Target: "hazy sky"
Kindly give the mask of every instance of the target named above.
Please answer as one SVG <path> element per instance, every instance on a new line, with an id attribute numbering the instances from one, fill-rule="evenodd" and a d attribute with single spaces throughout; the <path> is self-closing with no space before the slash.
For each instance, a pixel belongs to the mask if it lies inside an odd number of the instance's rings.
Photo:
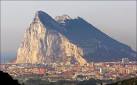
<path id="1" fill-rule="evenodd" d="M 46 12 L 53 17 L 60 15 L 67 14 L 73 18 L 79 16 L 83 18 L 96 27 L 115 39 L 126 44 L 130 46 L 134 49 L 136 48 L 136 2 L 134 1 L 2 1 L 1 6 L 1 29 L 2 49 L 2 53 L 13 53 L 15 54 L 20 44 L 23 37 L 25 31 L 29 26 L 29 25 L 34 17 L 35 12 L 39 10 L 42 10 Z"/>

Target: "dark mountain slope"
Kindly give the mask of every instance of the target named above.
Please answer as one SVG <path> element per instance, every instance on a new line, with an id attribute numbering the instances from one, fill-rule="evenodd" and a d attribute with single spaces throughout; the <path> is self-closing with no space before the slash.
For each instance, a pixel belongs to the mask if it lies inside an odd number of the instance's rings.
<path id="1" fill-rule="evenodd" d="M 63 22 L 63 26 L 66 28 L 66 32 L 65 30 L 64 34 L 70 41 L 84 49 L 85 57 L 87 60 L 92 61 L 110 61 L 119 60 L 124 57 L 126 57 L 132 60 L 135 60 L 136 58 L 136 52 L 134 51 L 128 46 L 118 41 L 113 39 L 104 33 L 99 30 L 95 27 L 83 19 L 79 17 L 75 19 L 71 19 L 65 20 L 65 25 Z"/>

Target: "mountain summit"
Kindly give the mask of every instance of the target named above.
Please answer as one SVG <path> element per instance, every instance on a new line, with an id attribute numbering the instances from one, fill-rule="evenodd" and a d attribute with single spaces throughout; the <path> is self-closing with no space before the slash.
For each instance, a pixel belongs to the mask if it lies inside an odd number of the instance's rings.
<path id="1" fill-rule="evenodd" d="M 39 63 L 37 64 L 44 63 L 56 63 L 73 64 L 77 63 L 81 65 L 87 64 L 88 62 L 95 61 L 112 61 L 119 60 L 124 57 L 128 58 L 131 60 L 135 60 L 136 58 L 136 52 L 131 49 L 130 47 L 115 40 L 99 30 L 95 27 L 80 17 L 73 19 L 67 15 L 59 16 L 54 19 L 51 17 L 46 13 L 42 11 L 37 11 L 39 12 L 36 12 L 34 20 L 32 22 L 29 27 L 26 31 L 24 35 L 23 41 L 18 49 L 16 63 L 35 63 L 33 64 Z"/>
<path id="2" fill-rule="evenodd" d="M 61 16 L 57 16 L 56 15 L 55 20 L 60 23 L 65 23 L 66 19 L 67 20 L 73 19 L 69 16 L 67 15 L 63 15 Z"/>

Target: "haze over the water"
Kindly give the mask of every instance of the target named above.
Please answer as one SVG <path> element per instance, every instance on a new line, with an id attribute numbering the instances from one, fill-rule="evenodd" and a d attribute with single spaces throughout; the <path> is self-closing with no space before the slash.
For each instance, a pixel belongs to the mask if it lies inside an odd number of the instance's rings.
<path id="1" fill-rule="evenodd" d="M 44 11 L 53 17 L 61 15 L 66 14 L 74 18 L 78 16 L 79 16 L 83 18 L 96 27 L 107 34 L 111 37 L 117 40 L 130 46 L 135 50 L 136 48 L 136 1 L 2 1 L 1 6 L 1 29 L 2 49 L 2 56 L 6 56 L 11 54 L 15 55 L 18 47 L 19 47 L 25 31 L 29 26 L 34 17 L 35 12 L 39 10 L 43 10 Z"/>

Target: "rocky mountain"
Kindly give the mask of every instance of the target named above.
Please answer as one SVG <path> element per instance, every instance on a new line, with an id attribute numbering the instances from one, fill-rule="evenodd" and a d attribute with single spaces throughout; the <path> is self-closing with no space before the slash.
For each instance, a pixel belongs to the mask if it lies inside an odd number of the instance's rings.
<path id="1" fill-rule="evenodd" d="M 95 61 L 109 61 L 120 60 L 121 58 L 126 57 L 134 61 L 137 57 L 136 56 L 136 52 L 131 49 L 130 47 L 115 40 L 99 30 L 97 28 L 90 24 L 82 18 L 80 17 L 73 19 L 67 15 L 59 16 L 55 17 L 55 19 L 54 19 L 44 12 L 39 10 L 36 14 L 34 19 L 27 30 L 26 31 L 24 35 L 24 38 L 18 50 L 17 55 L 16 63 L 60 63 L 69 64 L 78 63 L 81 65 L 88 63 L 86 62 Z"/>
<path id="2" fill-rule="evenodd" d="M 31 63 L 35 64 L 44 63 L 61 63 L 61 62 L 65 64 L 80 63 L 78 64 L 82 65 L 87 63 L 85 59 L 83 59 L 83 50 L 76 45 L 72 43 L 63 35 L 59 32 L 58 31 L 58 30 L 62 30 L 62 32 L 65 28 L 60 26 L 58 23 L 47 14 L 41 11 L 38 11 L 33 21 L 30 25 L 30 27 L 26 30 L 23 41 L 22 41 L 21 45 L 18 50 L 17 54 L 17 58 L 16 63 Z"/>

